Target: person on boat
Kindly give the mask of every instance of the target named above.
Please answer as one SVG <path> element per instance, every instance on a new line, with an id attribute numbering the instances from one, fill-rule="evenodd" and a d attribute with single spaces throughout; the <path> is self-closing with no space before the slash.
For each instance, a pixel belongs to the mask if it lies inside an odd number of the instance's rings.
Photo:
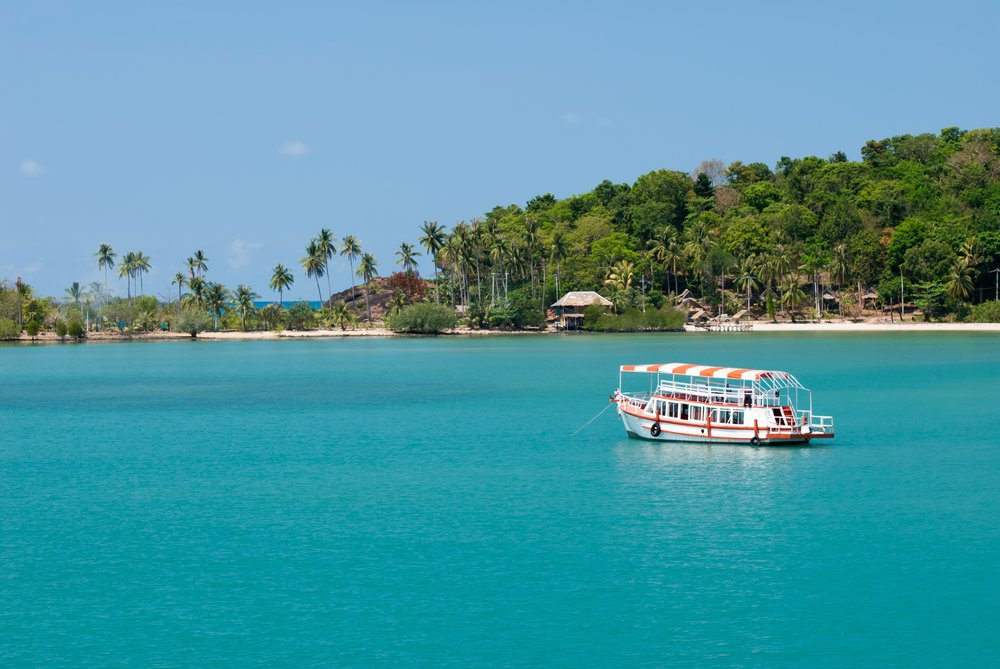
<path id="1" fill-rule="evenodd" d="M 744 407 L 749 409 L 752 405 L 752 400 L 750 391 L 746 391 L 744 395 Z"/>

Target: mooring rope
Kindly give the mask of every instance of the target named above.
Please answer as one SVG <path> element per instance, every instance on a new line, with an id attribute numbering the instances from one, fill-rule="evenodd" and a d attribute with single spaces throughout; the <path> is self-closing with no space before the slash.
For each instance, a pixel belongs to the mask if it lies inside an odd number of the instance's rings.
<path id="1" fill-rule="evenodd" d="M 572 437 L 579 433 L 593 422 L 598 418 L 614 404 L 610 402 L 607 406 L 594 416 L 582 426 L 570 435 Z"/>

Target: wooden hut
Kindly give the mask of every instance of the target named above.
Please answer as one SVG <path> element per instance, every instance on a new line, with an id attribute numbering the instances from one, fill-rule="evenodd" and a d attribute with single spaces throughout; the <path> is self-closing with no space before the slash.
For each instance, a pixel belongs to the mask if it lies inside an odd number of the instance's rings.
<path id="1" fill-rule="evenodd" d="M 567 330 L 577 329 L 582 326 L 584 315 L 584 310 L 588 307 L 596 305 L 606 308 L 613 307 L 612 302 L 594 291 L 572 291 L 567 293 L 556 302 L 551 305 L 555 312 L 554 324 L 556 328 Z"/>

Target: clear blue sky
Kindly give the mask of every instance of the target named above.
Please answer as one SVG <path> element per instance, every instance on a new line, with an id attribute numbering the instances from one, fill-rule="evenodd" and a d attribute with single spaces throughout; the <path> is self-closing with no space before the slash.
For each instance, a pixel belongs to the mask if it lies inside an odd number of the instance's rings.
<path id="1" fill-rule="evenodd" d="M 628 182 L 659 167 L 688 171 L 706 158 L 774 163 L 780 156 L 827 155 L 840 149 L 855 157 L 865 140 L 898 134 L 1000 125 L 998 3 L 954 1 L 946 3 L 767 3 L 329 2 L 9 2 L 0 5 L 0 278 L 22 276 L 45 294 L 59 295 L 70 282 L 100 279 L 92 254 L 104 240 L 120 251 L 141 250 L 153 259 L 145 289 L 163 295 L 188 254 L 203 248 L 211 260 L 209 277 L 227 284 L 249 283 L 267 299 L 269 268 L 279 261 L 297 268 L 292 297 L 313 297 L 297 263 L 309 238 L 325 225 L 337 235 L 355 234 L 389 273 L 399 241 L 415 242 L 420 222 L 433 219 L 448 225 L 547 191 L 561 197 L 590 190 L 604 178 Z M 350 284 L 345 262 L 332 276 L 337 287 Z"/>

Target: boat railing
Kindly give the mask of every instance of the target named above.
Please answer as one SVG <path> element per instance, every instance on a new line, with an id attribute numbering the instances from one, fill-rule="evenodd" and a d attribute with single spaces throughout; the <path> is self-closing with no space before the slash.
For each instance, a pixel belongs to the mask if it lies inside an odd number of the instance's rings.
<path id="1" fill-rule="evenodd" d="M 739 387 L 719 387 L 675 381 L 662 381 L 658 387 L 657 393 L 668 396 L 674 396 L 682 399 L 727 404 L 742 405 L 749 388 Z"/>
<path id="2" fill-rule="evenodd" d="M 777 407 L 785 405 L 787 401 L 773 391 L 769 392 L 758 392 L 748 387 L 719 387 L 673 381 L 662 381 L 657 389 L 657 394 L 681 400 L 698 401 L 739 406 L 744 406 L 747 394 L 750 393 L 753 406 L 762 407 Z"/>
<path id="3" fill-rule="evenodd" d="M 808 424 L 813 432 L 826 433 L 832 433 L 834 430 L 834 422 L 832 416 L 824 416 L 812 415 L 808 423 Z"/>
<path id="4" fill-rule="evenodd" d="M 648 404 L 651 397 L 650 393 L 630 393 L 622 396 L 626 403 L 641 410 L 644 410 Z"/>

